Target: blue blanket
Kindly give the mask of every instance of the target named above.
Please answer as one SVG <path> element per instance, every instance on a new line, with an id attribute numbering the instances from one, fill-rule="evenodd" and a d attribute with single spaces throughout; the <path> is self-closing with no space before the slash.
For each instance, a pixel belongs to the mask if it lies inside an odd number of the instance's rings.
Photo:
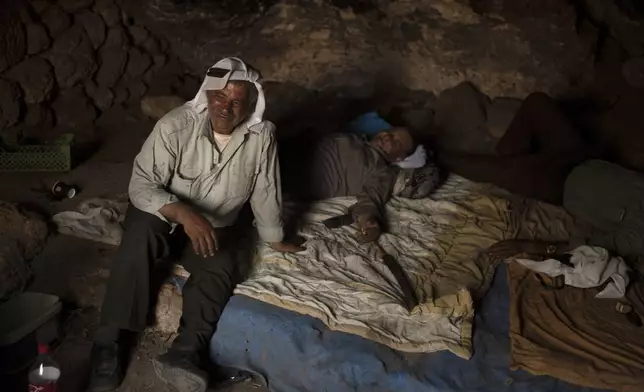
<path id="1" fill-rule="evenodd" d="M 437 392 L 587 392 L 600 390 L 575 386 L 546 376 L 534 376 L 522 371 L 509 371 L 510 342 L 508 334 L 509 326 L 509 295 L 506 265 L 497 270 L 492 287 L 477 308 L 474 329 L 474 357 L 470 360 L 463 360 L 448 352 L 421 354 L 401 353 L 358 336 L 331 331 L 320 320 L 289 311 L 243 296 L 234 296 L 226 307 L 211 343 L 211 355 L 218 364 L 240 368 L 258 373 L 265 377 L 271 390 L 277 392 L 327 391 L 332 392 L 356 391 Z"/>

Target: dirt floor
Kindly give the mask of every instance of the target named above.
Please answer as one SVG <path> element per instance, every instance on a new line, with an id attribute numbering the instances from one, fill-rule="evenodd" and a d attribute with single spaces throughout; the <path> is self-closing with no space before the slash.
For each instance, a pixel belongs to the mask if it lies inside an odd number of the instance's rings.
<path id="1" fill-rule="evenodd" d="M 55 294 L 61 297 L 65 304 L 61 340 L 56 349 L 55 357 L 62 367 L 60 391 L 75 392 L 84 391 L 88 371 L 90 349 L 99 318 L 99 310 L 109 272 L 110 260 L 117 247 L 72 237 L 54 234 L 48 241 L 43 251 L 33 262 L 35 278 L 30 290 Z M 103 136 L 100 147 L 91 157 L 68 173 L 0 173 L 0 199 L 17 202 L 51 213 L 74 209 L 76 205 L 87 198 L 100 197 L 113 198 L 126 191 L 133 159 L 154 123 L 142 115 L 138 107 L 116 106 L 105 113 L 97 123 L 96 136 Z M 146 332 L 141 336 L 133 352 L 125 380 L 119 391 L 153 391 L 157 392 L 170 391 L 156 376 L 150 360 L 156 355 L 163 352 L 167 344 L 164 338 L 152 332 Z M 57 180 L 77 185 L 82 191 L 73 199 L 53 203 L 47 196 L 46 190 Z M 230 392 L 259 391 L 264 390 L 248 382 L 225 390 Z"/>

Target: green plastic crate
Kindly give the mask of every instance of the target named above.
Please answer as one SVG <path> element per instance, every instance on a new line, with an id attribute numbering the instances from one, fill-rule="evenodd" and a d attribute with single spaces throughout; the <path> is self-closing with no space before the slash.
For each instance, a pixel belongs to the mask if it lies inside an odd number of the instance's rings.
<path id="1" fill-rule="evenodd" d="M 11 151 L 0 151 L 0 171 L 67 171 L 71 170 L 71 148 L 74 138 L 74 134 L 63 134 L 55 140 L 52 144 L 46 145 L 20 145 L 12 146 Z"/>

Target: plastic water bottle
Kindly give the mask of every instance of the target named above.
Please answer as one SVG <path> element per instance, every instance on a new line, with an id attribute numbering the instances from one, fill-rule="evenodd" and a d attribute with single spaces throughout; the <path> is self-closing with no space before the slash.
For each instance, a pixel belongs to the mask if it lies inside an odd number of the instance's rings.
<path id="1" fill-rule="evenodd" d="M 31 368 L 29 372 L 29 392 L 57 392 L 57 383 L 61 373 L 59 365 L 54 361 L 50 354 L 49 346 L 44 344 L 38 344 L 38 356 L 35 363 Z"/>

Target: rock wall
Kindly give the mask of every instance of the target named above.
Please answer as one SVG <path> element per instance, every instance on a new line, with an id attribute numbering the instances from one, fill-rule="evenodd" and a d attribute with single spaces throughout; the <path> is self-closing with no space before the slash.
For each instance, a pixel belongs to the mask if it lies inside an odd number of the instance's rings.
<path id="1" fill-rule="evenodd" d="M 126 14 L 111 0 L 11 1 L 3 11 L 0 27 L 0 132 L 8 140 L 33 139 L 48 139 L 62 132 L 74 132 L 80 140 L 93 138 L 93 121 L 104 111 L 116 104 L 136 102 L 149 90 L 158 93 L 173 93 L 187 85 L 193 86 L 198 82 L 183 79 L 180 65 L 167 51 L 167 42 L 156 37 Z"/>
<path id="2" fill-rule="evenodd" d="M 576 9 L 566 0 L 529 1 L 525 0 L 323 0 L 311 1 L 283 0 L 250 16 L 223 12 L 215 13 L 206 1 L 191 1 L 189 6 L 172 0 L 148 0 L 139 2 L 123 2 L 124 6 L 160 34 L 171 32 L 165 36 L 174 50 L 195 74 L 202 74 L 204 69 L 223 56 L 238 55 L 260 68 L 268 80 L 294 83 L 307 88 L 322 89 L 340 86 L 346 89 L 382 84 L 399 85 L 411 89 L 438 92 L 468 79 L 490 96 L 511 96 L 522 97 L 535 89 L 557 94 L 565 93 L 582 85 L 592 71 L 593 46 L 597 38 L 597 29 L 592 26 L 576 29 Z"/>

